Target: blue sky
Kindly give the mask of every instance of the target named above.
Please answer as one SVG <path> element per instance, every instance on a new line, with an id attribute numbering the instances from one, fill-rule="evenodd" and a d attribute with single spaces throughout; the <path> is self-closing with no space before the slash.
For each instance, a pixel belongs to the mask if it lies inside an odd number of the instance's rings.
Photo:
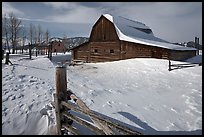
<path id="1" fill-rule="evenodd" d="M 12 12 L 19 18 L 22 19 L 23 23 L 28 27 L 31 22 L 34 24 L 40 24 L 44 29 L 44 30 L 48 29 L 52 36 L 56 36 L 61 37 L 65 36 L 70 37 L 82 36 L 89 37 L 92 27 L 97 20 L 102 14 L 107 13 L 111 14 L 115 16 L 122 16 L 134 20 L 139 21 L 145 24 L 151 28 L 155 36 L 171 42 L 183 42 L 194 41 L 194 37 L 196 36 L 200 38 L 200 43 L 202 43 L 202 2 L 2 2 L 2 15 Z"/>

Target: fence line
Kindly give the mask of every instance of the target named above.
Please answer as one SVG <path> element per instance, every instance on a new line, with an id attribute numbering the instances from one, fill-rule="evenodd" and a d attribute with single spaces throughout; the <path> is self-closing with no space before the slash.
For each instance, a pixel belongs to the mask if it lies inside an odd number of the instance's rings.
<path id="1" fill-rule="evenodd" d="M 176 64 L 172 64 L 170 60 L 169 61 L 168 70 L 170 71 L 176 68 L 171 68 L 173 67 L 180 68 L 191 67 L 195 67 L 193 66 L 197 65 L 201 66 L 203 64 L 201 63 L 184 63 Z"/>

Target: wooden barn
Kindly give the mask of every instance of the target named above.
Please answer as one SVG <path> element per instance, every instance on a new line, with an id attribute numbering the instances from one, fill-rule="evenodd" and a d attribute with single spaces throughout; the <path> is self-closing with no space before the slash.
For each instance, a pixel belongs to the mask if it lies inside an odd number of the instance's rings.
<path id="1" fill-rule="evenodd" d="M 179 60 L 183 60 L 192 57 L 196 55 L 196 49 L 173 44 L 169 42 L 154 36 L 154 35 L 151 29 L 143 23 L 124 18 L 125 17 L 114 17 L 108 14 L 104 14 L 97 20 L 92 29 L 90 36 L 89 41 L 71 49 L 72 53 L 72 60 L 82 60 L 86 62 L 100 62 L 113 61 L 134 58 L 155 58 L 164 59 Z"/>
<path id="2" fill-rule="evenodd" d="M 51 38 L 50 41 L 51 41 L 52 49 L 52 53 L 64 53 L 69 50 L 65 47 L 65 46 L 62 41 L 62 39 L 58 38 Z"/>

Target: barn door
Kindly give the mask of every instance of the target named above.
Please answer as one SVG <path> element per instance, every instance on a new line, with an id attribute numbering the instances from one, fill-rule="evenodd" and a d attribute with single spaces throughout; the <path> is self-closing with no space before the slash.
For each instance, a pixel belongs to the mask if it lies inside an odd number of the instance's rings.
<path id="1" fill-rule="evenodd" d="M 78 59 L 78 55 L 76 54 L 78 54 L 77 50 L 74 50 L 74 58 L 75 60 Z"/>

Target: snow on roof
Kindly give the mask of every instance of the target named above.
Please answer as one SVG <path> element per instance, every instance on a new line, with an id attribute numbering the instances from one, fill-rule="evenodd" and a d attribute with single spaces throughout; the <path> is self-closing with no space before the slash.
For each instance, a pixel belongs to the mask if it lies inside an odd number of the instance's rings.
<path id="1" fill-rule="evenodd" d="M 136 21 L 131 20 L 120 16 L 118 17 L 114 16 L 114 17 L 108 14 L 103 14 L 103 16 L 113 23 L 116 29 L 117 34 L 120 40 L 122 40 L 137 43 L 159 47 L 176 50 L 197 50 L 194 48 L 185 47 L 174 44 L 171 43 L 165 40 L 155 37 L 151 29 L 143 23 Z"/>
<path id="2" fill-rule="evenodd" d="M 53 41 L 58 41 L 62 42 L 62 38 L 54 37 L 50 38 L 51 43 Z"/>

